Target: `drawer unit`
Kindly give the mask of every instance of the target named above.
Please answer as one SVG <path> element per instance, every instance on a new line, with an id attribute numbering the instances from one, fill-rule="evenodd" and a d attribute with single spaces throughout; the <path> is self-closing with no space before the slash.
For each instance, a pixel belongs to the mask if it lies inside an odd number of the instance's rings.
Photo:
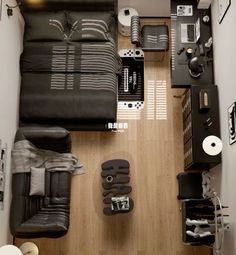
<path id="1" fill-rule="evenodd" d="M 185 170 L 207 170 L 213 167 L 221 162 L 221 155 L 212 156 L 206 153 L 203 149 L 202 144 L 205 138 L 212 135 L 220 138 L 220 131 L 218 101 L 218 93 L 217 86 L 213 85 L 203 86 L 192 86 L 188 89 L 186 91 L 184 98 L 182 102 L 183 122 L 183 131 L 184 153 L 184 162 Z"/>

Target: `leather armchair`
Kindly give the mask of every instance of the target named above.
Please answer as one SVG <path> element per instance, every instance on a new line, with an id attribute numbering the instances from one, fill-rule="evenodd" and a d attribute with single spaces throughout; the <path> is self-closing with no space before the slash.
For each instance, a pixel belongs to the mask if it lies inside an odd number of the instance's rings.
<path id="1" fill-rule="evenodd" d="M 21 238 L 30 238 L 49 237 L 54 238 L 62 236 L 67 233 L 69 226 L 70 200 L 71 173 L 66 172 L 46 172 L 45 177 L 45 196 L 30 196 L 30 173 L 21 173 L 13 174 L 12 179 L 12 198 L 10 218 L 10 228 L 13 236 Z M 57 127 L 48 128 L 34 127 L 28 127 L 19 129 L 14 140 L 17 141 L 24 139 L 30 140 L 34 145 L 42 149 L 49 149 L 58 152 L 71 152 L 71 144 L 70 133 L 65 129 Z"/>

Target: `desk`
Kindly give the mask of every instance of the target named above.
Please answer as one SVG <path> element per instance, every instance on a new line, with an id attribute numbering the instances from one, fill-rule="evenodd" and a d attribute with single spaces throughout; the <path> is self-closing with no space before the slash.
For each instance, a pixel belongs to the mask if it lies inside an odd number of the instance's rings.
<path id="1" fill-rule="evenodd" d="M 212 35 L 211 22 L 211 14 L 210 10 L 197 9 L 197 0 L 171 0 L 171 51 L 171 66 L 172 88 L 181 88 L 188 87 L 192 85 L 198 85 L 203 84 L 205 85 L 214 84 L 213 61 L 213 54 L 212 47 L 207 53 L 206 51 L 204 56 L 200 56 L 199 44 L 205 44 Z M 200 40 L 196 43 L 181 43 L 181 24 L 193 23 L 195 24 L 199 17 L 200 19 Z M 189 47 L 193 48 L 194 56 L 199 57 L 199 61 L 203 64 L 205 72 L 198 78 L 192 78 L 189 73 L 188 63 L 188 59 L 185 51 L 178 55 L 177 52 L 182 48 L 186 49 Z M 193 5 L 193 16 L 177 16 L 177 5 Z M 210 22 L 204 24 L 202 18 L 207 14 L 210 18 Z"/>

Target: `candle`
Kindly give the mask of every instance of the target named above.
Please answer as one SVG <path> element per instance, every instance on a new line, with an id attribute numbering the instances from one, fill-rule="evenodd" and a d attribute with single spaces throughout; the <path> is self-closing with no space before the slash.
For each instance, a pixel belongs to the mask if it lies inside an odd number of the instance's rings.
<path id="1" fill-rule="evenodd" d="M 36 244 L 32 242 L 27 242 L 23 243 L 20 247 L 20 249 L 23 254 L 24 255 L 38 255 L 39 253 L 39 252 L 38 248 Z"/>

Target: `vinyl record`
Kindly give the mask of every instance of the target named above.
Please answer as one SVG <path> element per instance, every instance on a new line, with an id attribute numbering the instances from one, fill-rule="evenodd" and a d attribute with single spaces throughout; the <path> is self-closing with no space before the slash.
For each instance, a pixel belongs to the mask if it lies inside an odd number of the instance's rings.
<path id="1" fill-rule="evenodd" d="M 215 156 L 221 153 L 223 147 L 221 139 L 216 136 L 212 135 L 210 136 L 208 136 L 203 140 L 202 147 L 205 153 L 211 156 Z"/>

